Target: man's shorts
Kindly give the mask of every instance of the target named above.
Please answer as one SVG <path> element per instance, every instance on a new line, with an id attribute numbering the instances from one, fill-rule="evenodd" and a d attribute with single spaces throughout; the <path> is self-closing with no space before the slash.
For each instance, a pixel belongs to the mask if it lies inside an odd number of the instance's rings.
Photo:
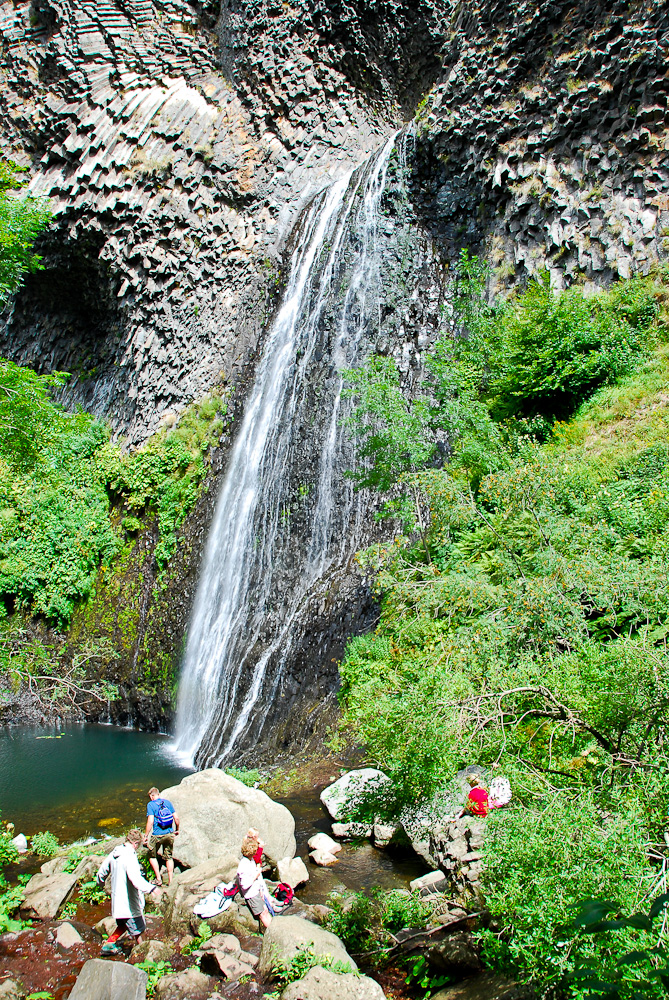
<path id="1" fill-rule="evenodd" d="M 146 923 L 144 918 L 142 915 L 133 917 L 116 919 L 116 922 L 119 927 L 123 929 L 132 937 L 137 937 L 144 933 L 146 929 Z"/>
<path id="2" fill-rule="evenodd" d="M 172 858 L 174 841 L 174 835 L 170 833 L 161 835 L 151 835 L 148 845 L 148 856 L 151 858 L 157 858 L 159 849 L 161 849 L 163 859 L 167 860 Z"/>
<path id="3" fill-rule="evenodd" d="M 245 897 L 245 901 L 252 915 L 257 918 L 261 915 L 266 908 L 266 903 L 261 892 L 251 897 Z"/>

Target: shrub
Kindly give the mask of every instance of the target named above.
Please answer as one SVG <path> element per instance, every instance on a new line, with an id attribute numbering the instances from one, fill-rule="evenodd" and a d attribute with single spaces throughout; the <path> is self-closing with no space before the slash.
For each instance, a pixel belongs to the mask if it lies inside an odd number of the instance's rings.
<path id="1" fill-rule="evenodd" d="M 34 854 L 40 857 L 51 857 L 58 853 L 60 847 L 57 837 L 48 831 L 44 831 L 36 834 L 31 837 L 31 848 Z"/>
<path id="2" fill-rule="evenodd" d="M 231 767 L 225 769 L 225 773 L 229 775 L 249 787 L 256 787 L 262 782 L 263 778 L 262 773 L 257 769 L 242 769 Z"/>
<path id="3" fill-rule="evenodd" d="M 419 897 L 418 893 L 401 890 L 393 890 L 378 893 L 379 914 L 381 923 L 384 928 L 392 932 L 396 932 L 402 929 L 423 927 L 431 916 L 432 908 Z"/>
<path id="4" fill-rule="evenodd" d="M 81 899 L 90 904 L 97 905 L 107 900 L 107 894 L 104 888 L 98 885 L 96 880 L 91 880 L 82 883 L 79 888 L 79 895 Z"/>
<path id="5" fill-rule="evenodd" d="M 330 893 L 327 905 L 331 908 L 324 925 L 342 940 L 347 949 L 352 952 L 360 952 L 369 946 L 370 938 L 373 907 L 372 900 L 361 891 L 343 896 L 338 893 Z"/>
<path id="6" fill-rule="evenodd" d="M 158 981 L 163 977 L 173 972 L 171 964 L 165 961 L 158 962 L 148 961 L 136 963 L 136 967 L 147 973 L 148 979 L 146 987 L 146 996 L 149 998 L 154 996 Z"/>

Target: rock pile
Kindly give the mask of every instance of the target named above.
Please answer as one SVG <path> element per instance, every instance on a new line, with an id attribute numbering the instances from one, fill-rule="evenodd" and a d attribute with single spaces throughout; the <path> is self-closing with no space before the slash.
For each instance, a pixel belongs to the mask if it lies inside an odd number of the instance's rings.
<path id="1" fill-rule="evenodd" d="M 431 852 L 444 876 L 450 893 L 458 898 L 467 899 L 479 892 L 482 867 L 482 849 L 484 840 L 486 820 L 466 816 L 451 822 L 442 829 L 435 829 L 431 843 Z"/>

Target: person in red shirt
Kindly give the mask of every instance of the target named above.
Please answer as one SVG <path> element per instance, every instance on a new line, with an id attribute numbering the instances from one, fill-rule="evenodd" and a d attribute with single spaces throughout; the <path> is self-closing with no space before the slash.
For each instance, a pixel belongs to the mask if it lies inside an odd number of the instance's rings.
<path id="1" fill-rule="evenodd" d="M 465 806 L 461 809 L 456 818 L 460 818 L 466 814 L 481 818 L 487 817 L 489 810 L 489 802 L 488 793 L 483 784 L 482 780 L 476 775 L 468 775 L 467 780 L 470 785 L 470 789 Z"/>

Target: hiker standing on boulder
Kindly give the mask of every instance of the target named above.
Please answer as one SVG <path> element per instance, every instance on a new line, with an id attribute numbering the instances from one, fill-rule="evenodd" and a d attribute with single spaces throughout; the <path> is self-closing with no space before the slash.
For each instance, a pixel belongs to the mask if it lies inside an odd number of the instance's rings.
<path id="1" fill-rule="evenodd" d="M 237 880 L 240 891 L 251 913 L 261 924 L 263 929 L 267 929 L 271 922 L 272 918 L 265 901 L 265 886 L 261 867 L 254 858 L 262 848 L 257 836 L 247 835 L 242 842 L 241 849 L 242 857 L 237 868 Z"/>
<path id="2" fill-rule="evenodd" d="M 180 821 L 172 803 L 168 800 L 160 797 L 157 787 L 152 787 L 148 792 L 150 800 L 147 806 L 147 820 L 144 838 L 144 843 L 148 848 L 149 861 L 156 876 L 156 883 L 161 887 L 160 863 L 159 850 L 166 866 L 168 878 L 168 884 L 171 884 L 174 868 L 173 853 L 174 837 L 179 834 Z"/>
<path id="3" fill-rule="evenodd" d="M 147 881 L 142 875 L 137 856 L 137 851 L 142 842 L 142 831 L 135 828 L 129 831 L 124 844 L 116 847 L 107 857 L 99 869 L 96 878 L 97 883 L 101 888 L 111 872 L 111 892 L 112 916 L 116 921 L 116 928 L 103 945 L 101 950 L 103 955 L 123 954 L 116 942 L 126 933 L 138 943 L 142 943 L 142 936 L 147 927 L 144 917 L 144 896 L 156 893 L 160 896 L 160 888 Z"/>

